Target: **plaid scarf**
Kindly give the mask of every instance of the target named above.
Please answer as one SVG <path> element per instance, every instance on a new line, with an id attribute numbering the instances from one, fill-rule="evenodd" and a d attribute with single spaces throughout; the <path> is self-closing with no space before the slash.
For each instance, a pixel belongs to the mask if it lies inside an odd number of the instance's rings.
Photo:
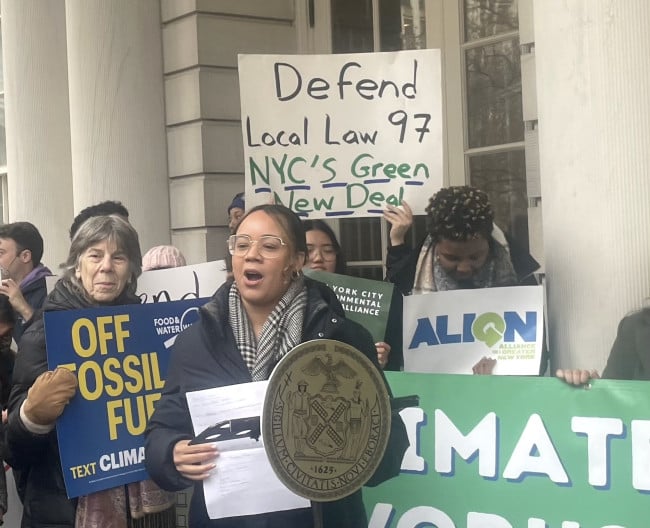
<path id="1" fill-rule="evenodd" d="M 229 294 L 229 321 L 234 334 L 237 347 L 249 370 L 254 381 L 259 381 L 267 379 L 276 363 L 289 351 L 302 341 L 302 328 L 307 299 L 307 293 L 304 282 L 301 278 L 292 282 L 287 290 L 269 316 L 262 329 L 258 341 L 254 333 L 243 306 L 240 294 L 235 283 L 232 284 Z"/>

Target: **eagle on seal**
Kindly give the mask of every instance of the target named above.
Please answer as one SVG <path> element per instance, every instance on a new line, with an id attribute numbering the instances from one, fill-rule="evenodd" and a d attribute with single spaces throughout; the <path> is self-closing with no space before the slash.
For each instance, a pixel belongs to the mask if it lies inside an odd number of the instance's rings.
<path id="1" fill-rule="evenodd" d="M 338 378 L 339 376 L 348 379 L 356 377 L 356 371 L 349 366 L 344 360 L 339 360 L 335 364 L 330 353 L 325 355 L 326 361 L 324 362 L 319 355 L 312 359 L 302 370 L 305 374 L 312 376 L 316 376 L 322 373 L 326 375 L 326 381 L 321 390 L 323 392 L 334 393 L 338 393 L 338 388 L 341 384 Z"/>

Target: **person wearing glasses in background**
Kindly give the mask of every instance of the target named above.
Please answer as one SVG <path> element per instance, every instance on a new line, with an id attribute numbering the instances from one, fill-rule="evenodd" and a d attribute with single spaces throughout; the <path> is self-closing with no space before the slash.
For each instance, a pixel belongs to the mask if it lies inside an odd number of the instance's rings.
<path id="1" fill-rule="evenodd" d="M 307 252 L 304 230 L 298 216 L 284 205 L 259 205 L 248 211 L 228 241 L 228 247 L 233 259 L 234 281 L 223 284 L 208 303 L 199 310 L 199 320 L 179 335 L 173 348 L 163 393 L 148 424 L 145 436 L 145 460 L 149 475 L 164 489 L 179 490 L 195 485 L 189 515 L 189 527 L 233 527 L 300 528 L 313 526 L 313 515 L 310 508 L 212 520 L 208 518 L 202 482 L 219 469 L 219 450 L 216 443 L 189 444 L 194 435 L 186 398 L 186 392 L 268 379 L 275 365 L 295 346 L 312 339 L 334 339 L 348 344 L 363 352 L 379 370 L 371 336 L 363 327 L 347 319 L 334 293 L 324 285 L 303 276 L 302 271 Z M 347 497 L 323 504 L 323 527 L 354 528 L 368 525 L 360 490 Z M 378 483 L 397 474 L 407 441 L 403 422 L 393 419 L 394 425 L 383 462 L 371 479 Z"/>
<path id="2" fill-rule="evenodd" d="M 327 223 L 321 220 L 304 220 L 303 225 L 305 230 L 308 252 L 308 256 L 305 268 L 313 270 L 339 274 L 346 274 L 346 260 L 342 254 L 340 245 L 333 231 Z M 384 369 L 388 363 L 391 351 L 391 345 L 386 342 L 383 341 L 375 343 L 379 365 Z"/>

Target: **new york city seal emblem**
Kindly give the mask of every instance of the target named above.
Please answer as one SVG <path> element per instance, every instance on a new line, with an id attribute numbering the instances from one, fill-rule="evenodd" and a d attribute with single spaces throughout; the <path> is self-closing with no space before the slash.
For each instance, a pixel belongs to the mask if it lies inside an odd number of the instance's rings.
<path id="1" fill-rule="evenodd" d="M 349 495 L 361 487 L 372 475 L 381 461 L 389 438 L 391 413 L 389 395 L 380 372 L 365 355 L 350 345 L 331 340 L 313 340 L 295 347 L 280 361 L 270 378 L 263 409 L 262 432 L 268 457 L 274 470 L 282 482 L 295 493 L 315 501 L 332 501 Z"/>

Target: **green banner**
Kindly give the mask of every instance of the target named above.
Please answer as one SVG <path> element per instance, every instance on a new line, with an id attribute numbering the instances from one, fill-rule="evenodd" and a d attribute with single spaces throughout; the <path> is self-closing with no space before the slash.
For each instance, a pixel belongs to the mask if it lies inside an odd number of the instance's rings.
<path id="1" fill-rule="evenodd" d="M 323 283 L 330 287 L 336 294 L 344 309 L 348 318 L 364 326 L 371 334 L 375 342 L 383 341 L 385 337 L 389 313 L 394 287 L 391 283 L 366 279 L 357 277 L 305 269 L 304 272 L 306 276 Z"/>
<path id="2" fill-rule="evenodd" d="M 648 382 L 595 380 L 589 388 L 575 388 L 553 378 L 387 373 L 387 377 L 395 396 L 419 394 L 421 407 L 402 411 L 412 445 L 403 459 L 401 475 L 375 488 L 363 488 L 371 528 L 617 528 L 647 528 L 650 524 L 650 394 Z"/>

